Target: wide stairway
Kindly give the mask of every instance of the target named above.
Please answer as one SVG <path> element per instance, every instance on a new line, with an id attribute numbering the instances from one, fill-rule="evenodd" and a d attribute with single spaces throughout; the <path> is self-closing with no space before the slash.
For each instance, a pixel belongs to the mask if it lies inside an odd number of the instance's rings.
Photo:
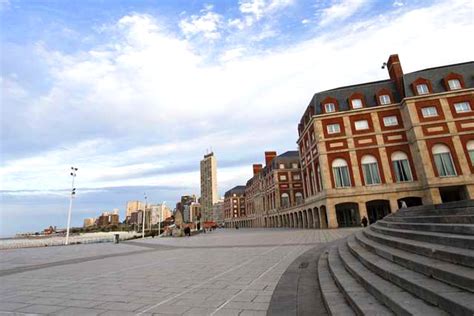
<path id="1" fill-rule="evenodd" d="M 427 206 L 421 206 L 403 209 L 390 215 L 332 247 L 328 248 L 321 256 L 318 263 L 318 275 L 324 303 L 330 315 L 474 315 L 474 200 Z"/>

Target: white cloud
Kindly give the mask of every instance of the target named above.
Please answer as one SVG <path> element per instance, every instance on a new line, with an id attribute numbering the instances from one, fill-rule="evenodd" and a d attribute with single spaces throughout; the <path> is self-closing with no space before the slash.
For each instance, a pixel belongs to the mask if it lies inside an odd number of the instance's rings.
<path id="1" fill-rule="evenodd" d="M 367 0 L 333 0 L 332 5 L 326 8 L 321 11 L 319 25 L 325 26 L 333 22 L 339 23 L 353 15 L 369 1 Z"/>
<path id="2" fill-rule="evenodd" d="M 213 146 L 219 161 L 258 155 L 269 149 L 286 150 L 295 148 L 297 123 L 314 92 L 345 85 L 388 78 L 386 71 L 380 70 L 380 65 L 391 53 L 399 53 L 404 70 L 408 72 L 428 67 L 471 60 L 472 44 L 463 40 L 466 35 L 474 32 L 470 12 L 470 1 L 457 0 L 441 2 L 425 8 L 369 19 L 355 29 L 354 25 L 287 47 L 257 53 L 248 47 L 223 51 L 220 63 L 204 64 L 202 56 L 196 54 L 189 42 L 169 34 L 151 16 L 136 14 L 124 17 L 110 28 L 113 33 L 109 41 L 88 51 L 71 54 L 51 51 L 43 45 L 38 46 L 39 56 L 49 63 L 52 86 L 44 95 L 30 97 L 23 121 L 16 123 L 17 128 L 28 126 L 38 138 L 45 138 L 57 146 L 28 158 L 5 161 L 0 170 L 3 190 L 68 188 L 70 178 L 67 171 L 71 164 L 79 166 L 78 182 L 81 186 L 94 187 L 134 185 L 188 185 L 197 189 L 199 181 L 198 172 L 193 170 L 174 171 L 167 174 L 160 171 L 174 166 L 198 164 L 205 147 Z M 244 183 L 251 173 L 251 166 L 219 167 L 220 185 Z M 14 100 L 25 99 L 20 83 L 8 83 L 7 96 L 12 108 L 15 104 Z M 412 32 L 421 23 L 424 27 L 423 33 Z M 95 137 L 84 137 L 92 129 Z M 68 150 L 59 148 L 66 140 Z M 439 45 L 439 38 L 443 38 L 443 45 Z M 7 86 L 3 77 L 2 88 Z M 457 47 L 454 54 L 451 47 Z"/>
<path id="3" fill-rule="evenodd" d="M 210 40 L 214 40 L 218 39 L 222 36 L 219 31 L 223 23 L 223 17 L 219 14 L 212 11 L 213 7 L 211 6 L 207 6 L 201 11 L 201 15 L 192 15 L 180 21 L 179 25 L 182 31 L 185 36 L 194 36 L 198 34 L 202 34 L 204 38 Z"/>
<path id="4" fill-rule="evenodd" d="M 247 16 L 246 19 L 246 24 L 250 26 L 256 21 L 258 21 L 264 17 L 272 14 L 287 7 L 293 3 L 293 0 L 239 0 L 239 6 L 240 12 Z"/>
<path id="5" fill-rule="evenodd" d="M 395 7 L 400 7 L 404 6 L 404 2 L 399 0 L 395 0 L 392 5 Z"/>

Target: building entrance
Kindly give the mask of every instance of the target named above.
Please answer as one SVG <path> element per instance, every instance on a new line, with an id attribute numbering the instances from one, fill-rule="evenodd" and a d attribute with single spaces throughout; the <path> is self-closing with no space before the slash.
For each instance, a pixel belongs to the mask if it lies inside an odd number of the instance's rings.
<path id="1" fill-rule="evenodd" d="M 336 211 L 336 215 L 338 223 L 338 227 L 355 227 L 360 226 L 360 219 L 358 207 L 358 204 L 354 203 L 343 203 L 335 205 Z"/>
<path id="2" fill-rule="evenodd" d="M 407 207 L 409 207 L 423 205 L 422 200 L 422 198 L 418 197 L 405 197 L 397 200 L 398 206 L 400 209 L 402 206 L 402 201 L 404 201 Z"/>
<path id="3" fill-rule="evenodd" d="M 451 186 L 447 187 L 440 187 L 439 190 L 441 198 L 443 203 L 456 201 L 469 199 L 467 197 L 466 187 L 464 186 Z"/>
<path id="4" fill-rule="evenodd" d="M 368 219 L 370 224 L 374 223 L 378 220 L 381 219 L 387 215 L 391 212 L 390 206 L 390 202 L 387 200 L 374 200 L 366 203 L 366 207 L 368 216 Z"/>

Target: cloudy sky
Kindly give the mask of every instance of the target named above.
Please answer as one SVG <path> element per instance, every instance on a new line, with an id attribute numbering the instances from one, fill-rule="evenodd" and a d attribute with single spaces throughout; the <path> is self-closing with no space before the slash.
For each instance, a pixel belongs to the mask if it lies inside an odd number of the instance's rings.
<path id="1" fill-rule="evenodd" d="M 244 183 L 251 175 L 251 163 L 262 162 L 264 150 L 296 150 L 297 124 L 314 92 L 345 85 L 383 79 L 389 76 L 380 67 L 390 54 L 399 53 L 405 72 L 472 59 L 472 41 L 467 40 L 474 32 L 474 9 L 472 0 L 407 1 L 403 0 L 162 0 L 158 1 L 86 0 L 77 1 L 47 0 L 22 1 L 0 0 L 1 40 L 1 145 L 0 188 L 1 192 L 0 235 L 11 235 L 18 231 L 35 231 L 50 225 L 65 226 L 70 184 L 69 168 L 73 165 L 79 168 L 76 184 L 78 193 L 74 203 L 73 224 L 81 225 L 84 217 L 99 215 L 100 211 L 117 208 L 123 213 L 126 200 L 141 199 L 146 191 L 150 202 L 166 201 L 173 206 L 182 194 L 199 193 L 199 161 L 208 148 L 212 148 L 218 158 L 218 184 L 221 195 L 232 186 Z"/>

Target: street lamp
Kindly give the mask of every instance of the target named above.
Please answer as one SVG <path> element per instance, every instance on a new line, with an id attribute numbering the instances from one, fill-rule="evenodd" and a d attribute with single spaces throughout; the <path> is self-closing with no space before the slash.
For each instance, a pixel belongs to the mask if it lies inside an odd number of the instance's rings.
<path id="1" fill-rule="evenodd" d="M 158 236 L 162 235 L 161 234 L 161 222 L 163 218 L 163 211 L 166 201 L 163 201 L 161 205 L 161 212 L 159 220 L 159 227 Z"/>
<path id="2" fill-rule="evenodd" d="M 71 171 L 70 174 L 72 177 L 72 185 L 70 197 L 70 201 L 68 214 L 67 227 L 66 238 L 65 245 L 68 245 L 69 243 L 70 224 L 71 220 L 72 207 L 73 199 L 75 195 L 74 180 L 75 182 L 76 173 L 78 169 L 79 168 L 71 167 Z"/>
<path id="3" fill-rule="evenodd" d="M 147 198 L 146 193 L 144 193 L 145 204 L 142 218 L 142 238 L 146 237 L 145 236 L 145 218 L 146 214 Z"/>

